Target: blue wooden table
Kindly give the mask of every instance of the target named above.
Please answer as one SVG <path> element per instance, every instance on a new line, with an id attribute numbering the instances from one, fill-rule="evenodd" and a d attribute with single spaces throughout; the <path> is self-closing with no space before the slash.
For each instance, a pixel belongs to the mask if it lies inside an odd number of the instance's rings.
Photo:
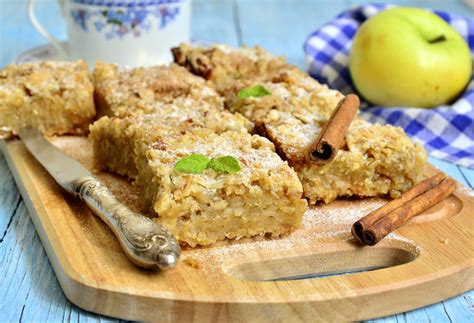
<path id="1" fill-rule="evenodd" d="M 15 183 L 2 155 L 0 153 L 0 322 L 19 321 L 29 322 L 34 321 L 116 321 L 110 318 L 83 311 L 72 304 L 66 299 L 58 283 L 32 224 L 27 211 Z M 302 45 L 305 38 L 310 32 L 343 10 L 361 1 L 326 0 L 318 1 L 247 1 L 243 0 L 227 1 L 195 0 L 193 4 L 193 39 L 225 43 L 236 46 L 241 44 L 254 45 L 258 44 L 275 53 L 285 55 L 291 63 L 304 67 Z M 0 0 L 0 68 L 9 63 L 19 54 L 27 49 L 46 43 L 34 29 L 27 19 L 26 0 Z M 413 311 L 377 320 L 395 322 L 406 321 L 455 322 L 474 321 L 474 290 L 452 299 Z M 38 17 L 48 30 L 61 39 L 66 39 L 65 29 L 56 0 L 40 0 L 37 7 Z M 392 1 L 400 4 L 435 8 L 474 18 L 474 11 L 460 1 L 436 0 L 406 1 Z M 467 186 L 474 187 L 474 170 L 461 167 L 430 157 L 430 162 Z"/>

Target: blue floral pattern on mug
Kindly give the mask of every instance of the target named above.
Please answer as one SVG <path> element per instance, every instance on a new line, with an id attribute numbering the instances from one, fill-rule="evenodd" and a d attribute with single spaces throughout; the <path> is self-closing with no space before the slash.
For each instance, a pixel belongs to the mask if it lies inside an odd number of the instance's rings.
<path id="1" fill-rule="evenodd" d="M 162 4 L 158 6 L 126 6 L 115 8 L 98 8 L 93 10 L 84 8 L 71 9 L 70 13 L 73 21 L 85 31 L 88 31 L 91 25 L 97 32 L 105 34 L 106 39 L 121 38 L 127 34 L 131 34 L 138 38 L 142 32 L 149 31 L 152 27 L 152 20 L 158 20 L 158 28 L 163 29 L 180 14 L 180 7 L 172 4 Z"/>

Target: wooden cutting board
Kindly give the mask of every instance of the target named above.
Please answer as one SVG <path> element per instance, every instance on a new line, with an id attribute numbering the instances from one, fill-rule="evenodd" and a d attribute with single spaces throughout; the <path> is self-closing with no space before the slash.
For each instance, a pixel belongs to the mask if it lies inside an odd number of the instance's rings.
<path id="1" fill-rule="evenodd" d="M 224 242 L 209 248 L 183 250 L 181 261 L 175 269 L 164 272 L 153 272 L 137 268 L 123 255 L 111 231 L 81 203 L 65 193 L 27 151 L 20 141 L 1 142 L 2 149 L 62 288 L 69 300 L 83 309 L 110 316 L 134 320 L 239 322 L 258 321 L 282 321 L 359 320 L 394 314 L 437 302 L 474 288 L 474 191 L 460 186 L 456 193 L 418 217 L 374 247 L 360 247 L 351 239 L 350 226 L 354 221 L 384 203 L 382 199 L 342 200 L 313 208 L 306 213 L 301 229 L 282 239 L 259 238 Z M 72 137 L 51 138 L 54 144 L 88 168 L 125 203 L 138 211 L 143 210 L 138 191 L 124 180 L 114 175 L 93 170 L 91 147 L 86 138 Z"/>

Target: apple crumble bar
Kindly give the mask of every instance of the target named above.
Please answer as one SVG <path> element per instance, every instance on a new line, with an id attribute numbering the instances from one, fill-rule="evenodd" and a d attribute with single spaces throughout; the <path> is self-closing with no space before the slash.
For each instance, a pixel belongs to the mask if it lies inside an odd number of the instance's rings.
<path id="1" fill-rule="evenodd" d="M 176 63 L 187 68 L 191 72 L 213 82 L 218 91 L 222 93 L 228 88 L 233 86 L 237 80 L 247 79 L 252 80 L 259 79 L 263 76 L 267 76 L 272 75 L 283 69 L 287 69 L 291 66 L 286 64 L 283 57 L 277 57 L 270 54 L 260 47 L 250 48 L 243 47 L 239 49 L 236 49 L 226 45 L 215 45 L 209 48 L 199 48 L 184 44 L 179 45 L 181 46 L 171 49 Z"/>
<path id="2" fill-rule="evenodd" d="M 128 129 L 123 126 L 133 122 L 143 125 L 149 136 L 141 138 L 145 144 L 151 144 L 158 146 L 163 136 L 170 136 L 177 132 L 184 132 L 194 128 L 207 128 L 218 134 L 227 131 L 234 131 L 248 133 L 252 130 L 252 123 L 239 114 L 233 114 L 221 108 L 211 105 L 207 102 L 184 97 L 175 99 L 172 103 L 165 103 L 157 102 L 153 104 L 149 103 L 148 111 L 156 111 L 145 114 L 136 114 L 123 118 L 128 121 L 119 122 L 117 117 L 102 117 L 91 126 L 91 138 L 94 143 L 94 157 L 98 166 L 128 177 L 135 180 L 138 174 L 134 159 L 135 149 L 133 145 L 127 145 Z M 110 124 L 121 125 L 113 127 L 109 132 L 98 132 L 94 130 L 102 124 Z M 112 131 L 116 131 L 112 137 Z"/>
<path id="3" fill-rule="evenodd" d="M 170 230 L 179 240 L 192 246 L 209 244 L 227 238 L 237 238 L 268 234 L 275 236 L 285 234 L 298 227 L 307 206 L 306 200 L 302 199 L 302 186 L 295 172 L 275 153 L 273 144 L 266 139 L 257 135 L 251 135 L 245 131 L 235 131 L 234 121 L 227 123 L 224 119 L 209 121 L 210 127 L 202 127 L 194 123 L 180 122 L 173 122 L 172 117 L 167 120 L 162 119 L 163 114 L 144 114 L 121 118 L 103 117 L 91 127 L 91 136 L 94 146 L 95 156 L 100 160 L 107 161 L 108 165 L 114 160 L 125 165 L 129 176 L 136 178 L 136 182 L 143 191 L 144 198 L 155 214 L 159 215 L 156 219 Z M 190 174 L 177 171 L 175 167 L 177 161 L 192 154 L 201 154 L 211 158 L 229 155 L 235 157 L 239 162 L 241 170 L 234 174 L 221 174 L 212 169 L 207 169 L 201 174 Z M 211 128 L 219 123 L 222 131 Z M 126 155 L 128 160 L 119 160 Z M 231 130 L 225 131 L 228 126 Z"/>
<path id="4" fill-rule="evenodd" d="M 340 196 L 363 196 L 389 195 L 395 198 L 421 180 L 427 158 L 424 149 L 419 145 L 412 143 L 401 128 L 371 124 L 357 118 L 352 123 L 346 135 L 346 143 L 338 153 L 335 160 L 323 166 L 319 166 L 307 160 L 309 149 L 330 117 L 337 104 L 344 96 L 340 93 L 323 85 L 281 59 L 262 52 L 260 48 L 229 49 L 225 46 L 215 46 L 209 49 L 193 48 L 187 45 L 182 45 L 173 50 L 176 62 L 188 67 L 191 71 L 203 76 L 215 84 L 215 87 L 225 98 L 227 108 L 234 112 L 239 112 L 254 122 L 259 133 L 270 139 L 275 145 L 278 152 L 294 168 L 303 184 L 305 197 L 313 204 L 319 201 L 329 202 Z M 258 85 L 264 87 L 269 94 L 255 97 L 243 97 L 238 94 L 242 89 L 251 88 Z M 259 66 L 258 73 L 242 72 L 248 70 L 241 65 Z M 202 63 L 205 62 L 206 73 L 202 73 Z M 232 74 L 232 70 L 240 71 Z"/>
<path id="5" fill-rule="evenodd" d="M 36 128 L 46 135 L 61 134 L 84 134 L 95 116 L 95 109 L 93 99 L 93 85 L 90 78 L 87 64 L 81 60 L 76 62 L 53 62 L 29 63 L 18 65 L 9 65 L 0 71 L 0 138 L 7 138 L 16 134 L 19 129 L 27 126 Z"/>
<path id="6" fill-rule="evenodd" d="M 115 116 L 122 117 L 132 114 L 149 113 L 154 111 L 155 102 L 169 103 L 179 97 L 188 97 L 214 105 L 223 106 L 222 100 L 213 88 L 207 85 L 206 81 L 190 73 L 184 68 L 175 64 L 164 66 L 143 67 L 123 70 L 119 70 L 116 65 L 97 61 L 93 74 L 95 88 L 94 97 L 99 116 Z"/>

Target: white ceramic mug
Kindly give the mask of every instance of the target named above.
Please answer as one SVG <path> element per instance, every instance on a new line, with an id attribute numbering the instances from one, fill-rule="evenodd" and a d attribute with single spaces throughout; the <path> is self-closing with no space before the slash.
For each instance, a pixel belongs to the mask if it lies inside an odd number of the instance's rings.
<path id="1" fill-rule="evenodd" d="M 114 63 L 124 66 L 147 66 L 167 63 L 172 60 L 170 48 L 184 42 L 188 42 L 190 38 L 191 0 L 121 0 L 60 0 L 62 11 L 67 23 L 68 33 L 68 42 L 62 43 L 54 37 L 39 23 L 34 14 L 34 7 L 37 0 L 29 0 L 28 10 L 30 19 L 33 25 L 59 52 L 65 59 L 83 59 L 92 65 L 98 60 Z"/>

